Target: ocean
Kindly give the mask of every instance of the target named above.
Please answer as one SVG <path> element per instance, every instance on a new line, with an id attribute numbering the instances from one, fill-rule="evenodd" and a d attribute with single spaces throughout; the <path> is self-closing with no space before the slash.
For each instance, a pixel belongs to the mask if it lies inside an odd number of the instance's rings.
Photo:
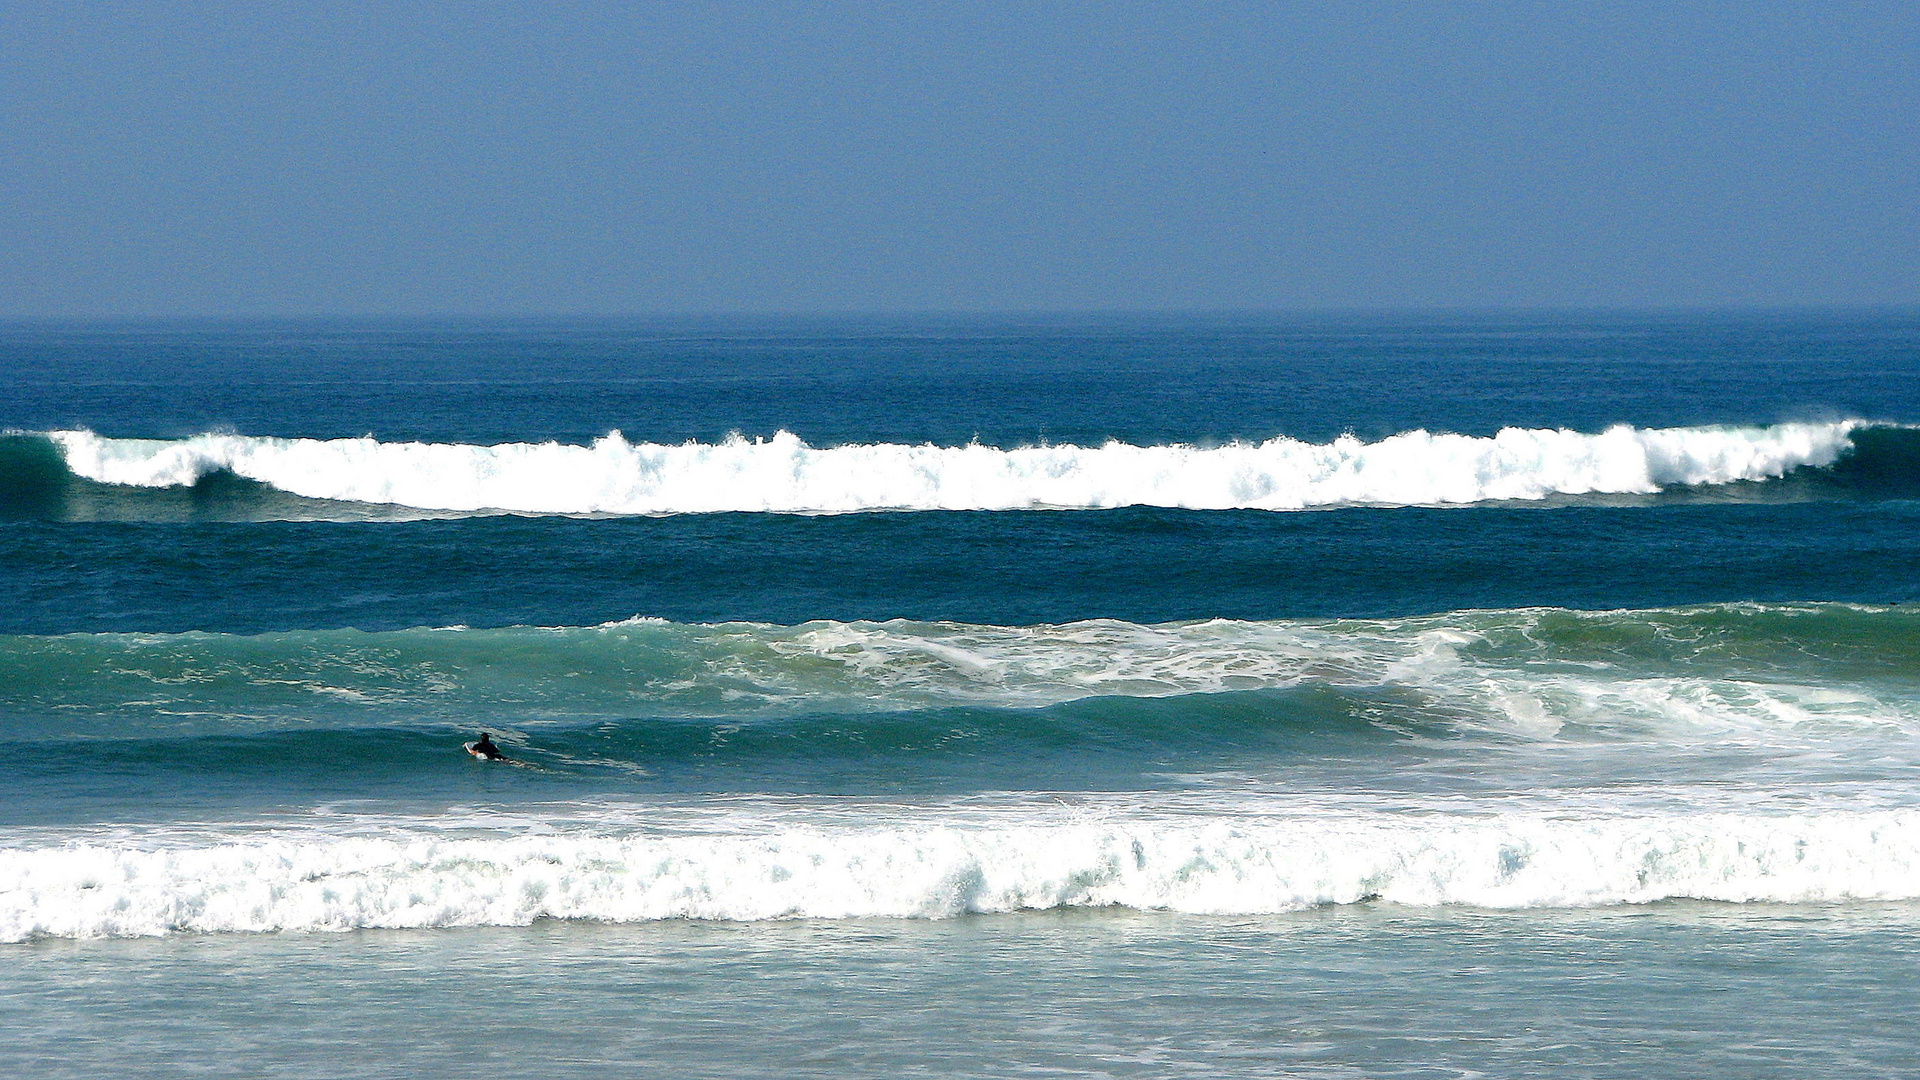
<path id="1" fill-rule="evenodd" d="M 1909 312 L 17 324 L 0 328 L 0 1019 L 0 1073 L 22 1076 L 652 1076 L 1845 1077 L 1913 1075 L 1920 1045 L 1920 318 Z M 512 760 L 482 763 L 462 750 L 485 730 Z"/>

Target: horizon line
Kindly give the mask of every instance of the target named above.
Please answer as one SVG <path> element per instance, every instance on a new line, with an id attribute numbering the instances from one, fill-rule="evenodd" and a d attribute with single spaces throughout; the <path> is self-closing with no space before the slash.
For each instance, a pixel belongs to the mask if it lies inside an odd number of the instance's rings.
<path id="1" fill-rule="evenodd" d="M 1651 304 L 1401 305 L 1332 305 L 1283 307 L 1104 308 L 1100 307 L 843 309 L 694 309 L 667 311 L 536 311 L 518 312 L 448 311 L 396 312 L 239 312 L 0 315 L 0 328 L 189 324 L 472 323 L 530 324 L 571 322 L 588 323 L 940 321 L 959 322 L 1085 320 L 1249 319 L 1509 317 L 1632 317 L 1831 315 L 1920 315 L 1920 301 L 1901 303 Z"/>

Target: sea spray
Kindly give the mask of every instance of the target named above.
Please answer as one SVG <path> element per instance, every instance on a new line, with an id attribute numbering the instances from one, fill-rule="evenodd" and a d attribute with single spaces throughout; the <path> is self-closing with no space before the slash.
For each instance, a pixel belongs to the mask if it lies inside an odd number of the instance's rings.
<path id="1" fill-rule="evenodd" d="M 1140 505 L 1195 509 L 1295 510 L 1339 505 L 1449 505 L 1596 494 L 1650 494 L 1668 488 L 1778 479 L 1799 468 L 1832 466 L 1849 448 L 1858 420 L 1765 426 L 1641 429 L 1619 424 L 1595 435 L 1562 429 L 1506 428 L 1489 438 L 1415 430 L 1370 443 L 1348 435 L 1320 445 L 1286 437 L 1220 446 L 1104 444 L 1019 447 L 856 444 L 817 448 L 784 431 L 769 438 L 672 445 L 631 442 L 615 431 L 585 446 L 549 442 L 479 445 L 203 434 L 180 440 L 115 439 L 80 430 L 49 433 L 73 474 L 96 482 L 149 488 L 189 485 L 226 472 L 304 498 L 468 512 L 491 510 L 541 514 L 665 514 L 710 512 L 847 513 L 881 510 L 1093 509 Z"/>
<path id="2" fill-rule="evenodd" d="M 1262 914 L 1375 899 L 1413 906 L 1468 905 L 1492 908 L 1582 907 L 1688 898 L 1736 902 L 1818 902 L 1920 898 L 1920 811 L 1892 810 L 1763 814 L 1710 812 L 1657 816 L 1330 814 L 1272 818 L 1002 825 L 886 824 L 673 836 L 560 834 L 455 838 L 427 831 L 376 836 L 254 835 L 223 841 L 69 842 L 57 847 L 0 849 L 0 942 L 39 938 L 526 924 L 544 918 L 631 922 L 667 919 L 920 918 L 1065 907 L 1112 907 L 1214 914 Z"/>

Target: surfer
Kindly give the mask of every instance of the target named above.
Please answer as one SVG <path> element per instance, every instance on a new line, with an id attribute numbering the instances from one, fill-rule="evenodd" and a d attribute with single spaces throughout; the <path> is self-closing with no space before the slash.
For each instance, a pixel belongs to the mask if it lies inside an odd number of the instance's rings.
<path id="1" fill-rule="evenodd" d="M 477 758 L 485 760 L 505 760 L 505 755 L 491 739 L 489 733 L 483 731 L 478 740 L 467 745 L 468 752 Z"/>

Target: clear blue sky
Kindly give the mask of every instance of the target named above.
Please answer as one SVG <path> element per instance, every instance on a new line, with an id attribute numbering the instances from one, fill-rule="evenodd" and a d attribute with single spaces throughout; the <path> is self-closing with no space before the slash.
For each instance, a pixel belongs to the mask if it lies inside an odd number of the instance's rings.
<path id="1" fill-rule="evenodd" d="M 790 3 L 0 3 L 0 318 L 181 315 L 1290 309 L 1330 307 L 1920 304 L 1920 4 L 1912 3 Z"/>

